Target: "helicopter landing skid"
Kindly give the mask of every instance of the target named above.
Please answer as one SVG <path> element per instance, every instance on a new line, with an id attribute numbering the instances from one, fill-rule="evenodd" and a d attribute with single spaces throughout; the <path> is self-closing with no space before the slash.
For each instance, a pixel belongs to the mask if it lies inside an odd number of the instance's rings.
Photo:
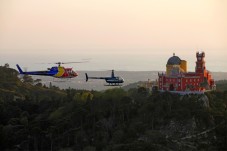
<path id="1" fill-rule="evenodd" d="M 112 84 L 107 84 L 103 86 L 121 86 L 123 85 L 114 84 L 110 85 Z"/>

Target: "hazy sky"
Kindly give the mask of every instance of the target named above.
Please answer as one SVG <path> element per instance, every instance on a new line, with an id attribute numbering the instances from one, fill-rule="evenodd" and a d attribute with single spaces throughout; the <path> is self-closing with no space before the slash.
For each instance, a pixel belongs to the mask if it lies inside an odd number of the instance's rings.
<path id="1" fill-rule="evenodd" d="M 168 58 L 175 52 L 180 58 L 188 61 L 189 66 L 189 70 L 194 70 L 195 64 L 195 53 L 199 50 L 205 51 L 207 64 L 207 68 L 213 71 L 227 71 L 227 0 L 0 0 L 0 65 L 7 62 L 12 66 L 19 63 L 30 68 L 41 68 L 44 66 L 35 64 L 40 62 L 73 61 L 79 61 L 85 58 L 92 58 L 90 63 L 75 65 L 71 65 L 79 70 L 99 70 L 113 68 L 120 70 L 165 70 L 165 66 Z"/>

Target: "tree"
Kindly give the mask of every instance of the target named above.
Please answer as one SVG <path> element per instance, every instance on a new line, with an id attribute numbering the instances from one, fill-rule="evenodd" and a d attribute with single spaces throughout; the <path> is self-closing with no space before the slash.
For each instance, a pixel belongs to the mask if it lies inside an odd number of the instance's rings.
<path id="1" fill-rule="evenodd" d="M 33 84 L 34 82 L 34 81 L 31 76 L 25 74 L 23 77 L 23 82 L 26 83 Z"/>
<path id="2" fill-rule="evenodd" d="M 9 68 L 10 67 L 8 63 L 5 63 L 4 67 L 7 68 Z"/>
<path id="3" fill-rule="evenodd" d="M 35 79 L 37 80 L 34 80 L 34 85 L 41 87 L 42 87 L 42 83 L 40 82 L 43 80 L 39 79 Z"/>

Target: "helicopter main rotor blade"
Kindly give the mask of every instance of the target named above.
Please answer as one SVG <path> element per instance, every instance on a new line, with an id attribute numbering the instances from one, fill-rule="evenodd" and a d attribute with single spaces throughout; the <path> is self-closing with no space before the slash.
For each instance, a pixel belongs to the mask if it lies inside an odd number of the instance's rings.
<path id="1" fill-rule="evenodd" d="M 60 64 L 67 64 L 80 63 L 85 63 L 90 61 L 81 61 L 79 62 L 63 62 Z"/>
<path id="2" fill-rule="evenodd" d="M 47 63 L 38 63 L 41 64 L 58 64 L 60 66 L 62 64 L 68 64 L 81 63 L 85 63 L 89 62 L 87 59 L 86 61 L 82 61 L 70 62 L 55 62 L 49 63 L 51 62 Z"/>

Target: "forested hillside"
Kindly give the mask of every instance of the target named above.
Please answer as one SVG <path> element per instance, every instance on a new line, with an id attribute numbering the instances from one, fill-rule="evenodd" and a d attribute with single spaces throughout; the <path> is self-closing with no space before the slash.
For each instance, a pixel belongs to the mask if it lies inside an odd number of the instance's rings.
<path id="1" fill-rule="evenodd" d="M 222 91 L 227 91 L 227 80 L 219 80 L 221 81 L 216 81 L 217 89 L 217 90 Z"/>
<path id="2" fill-rule="evenodd" d="M 0 150 L 40 150 L 97 151 L 128 151 L 153 150 L 168 151 L 172 150 L 177 151 L 206 150 L 210 151 L 219 150 L 227 150 L 227 91 L 218 91 L 206 93 L 205 95 L 194 95 L 182 96 L 175 94 L 167 93 L 152 93 L 143 87 L 131 89 L 127 91 L 119 88 L 107 90 L 103 92 L 69 89 L 61 90 L 56 87 L 42 85 L 39 79 L 32 79 L 28 76 L 23 77 L 23 83 L 18 77 L 18 72 L 7 67 L 0 67 Z"/>

